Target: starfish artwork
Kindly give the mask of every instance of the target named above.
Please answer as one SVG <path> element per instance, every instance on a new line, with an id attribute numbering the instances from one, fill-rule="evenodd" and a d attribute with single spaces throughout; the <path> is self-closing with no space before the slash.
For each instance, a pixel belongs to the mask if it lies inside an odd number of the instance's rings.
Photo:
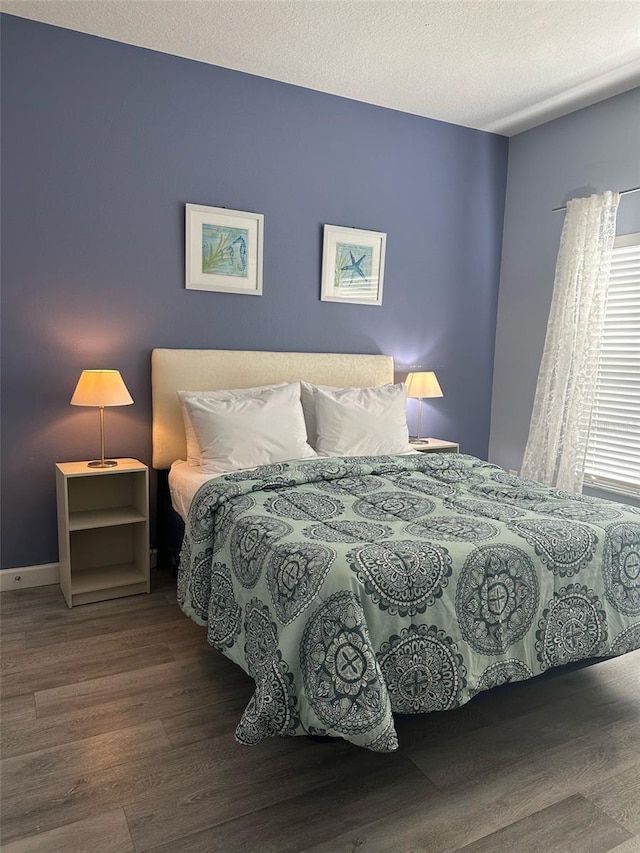
<path id="1" fill-rule="evenodd" d="M 324 225 L 324 234 L 321 298 L 322 301 L 377 305 L 382 305 L 382 292 L 386 238 L 385 233 L 340 226 Z"/>
<path id="2" fill-rule="evenodd" d="M 370 288 L 372 279 L 372 269 L 373 249 L 367 246 L 352 244 L 338 243 L 336 248 L 335 279 L 335 287 L 348 289 L 350 293 L 357 292 L 366 292 Z"/>
<path id="3" fill-rule="evenodd" d="M 367 278 L 361 268 L 361 265 L 367 254 L 363 254 L 358 260 L 356 260 L 352 251 L 349 251 L 350 263 L 342 266 L 341 268 L 343 272 L 347 272 L 351 271 L 351 279 L 353 280 L 354 276 L 358 275 L 363 278 Z"/>

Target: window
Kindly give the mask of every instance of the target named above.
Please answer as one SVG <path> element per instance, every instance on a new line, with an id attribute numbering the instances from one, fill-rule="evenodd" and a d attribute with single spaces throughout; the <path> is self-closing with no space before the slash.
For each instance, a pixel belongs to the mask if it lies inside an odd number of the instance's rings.
<path id="1" fill-rule="evenodd" d="M 585 484 L 636 496 L 640 496 L 640 233 L 617 237 L 614 246 L 594 404 L 587 447 L 585 470 Z"/>

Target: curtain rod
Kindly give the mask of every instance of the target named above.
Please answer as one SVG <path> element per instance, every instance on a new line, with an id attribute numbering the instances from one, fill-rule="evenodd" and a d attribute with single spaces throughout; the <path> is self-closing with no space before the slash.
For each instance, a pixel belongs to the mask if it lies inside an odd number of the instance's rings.
<path id="1" fill-rule="evenodd" d="M 635 192 L 640 191 L 640 186 L 637 186 L 620 191 L 620 196 Z M 566 203 L 565 205 L 558 207 L 552 209 L 552 212 L 556 212 L 566 210 Z"/>

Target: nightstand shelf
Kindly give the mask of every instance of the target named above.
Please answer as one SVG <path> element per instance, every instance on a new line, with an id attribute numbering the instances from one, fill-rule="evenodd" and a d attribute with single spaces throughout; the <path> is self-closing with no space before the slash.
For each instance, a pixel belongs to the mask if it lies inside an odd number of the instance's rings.
<path id="1" fill-rule="evenodd" d="M 149 523 L 148 468 L 135 459 L 120 459 L 116 467 L 101 469 L 89 468 L 86 462 L 74 463 L 61 463 L 56 466 L 56 485 L 58 508 L 58 528 L 60 559 L 60 584 L 68 606 L 115 598 L 149 591 Z"/>
<path id="2" fill-rule="evenodd" d="M 459 453 L 459 444 L 454 442 L 433 438 L 420 440 L 412 439 L 409 442 L 412 449 L 425 453 L 440 452 Z"/>
<path id="3" fill-rule="evenodd" d="M 143 573 L 132 563 L 125 563 L 75 571 L 73 581 L 73 605 L 120 597 L 113 592 L 121 589 L 123 595 L 128 595 L 147 592 L 147 580 Z M 108 597 L 103 595 L 103 591 L 109 591 Z"/>
<path id="4" fill-rule="evenodd" d="M 69 514 L 69 527 L 70 531 L 101 527 L 106 527 L 132 523 L 146 522 L 147 520 L 143 513 L 132 507 L 124 507 L 101 510 L 78 511 Z"/>

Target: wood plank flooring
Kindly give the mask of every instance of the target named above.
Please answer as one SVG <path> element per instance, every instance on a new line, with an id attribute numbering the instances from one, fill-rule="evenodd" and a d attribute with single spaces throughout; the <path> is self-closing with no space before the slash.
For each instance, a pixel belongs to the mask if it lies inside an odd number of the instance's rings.
<path id="1" fill-rule="evenodd" d="M 304 738 L 274 739 L 252 748 L 236 744 L 232 733 L 253 690 L 253 682 L 238 667 L 207 646 L 205 632 L 178 611 L 172 578 L 154 573 L 153 593 L 68 609 L 57 586 L 13 591 L 0 595 L 0 747 L 1 851 L 14 853 L 318 853 L 640 853 L 640 651 L 583 669 L 563 671 L 480 695 L 461 709 L 443 714 L 397 719 L 401 748 L 393 755 L 377 755 L 341 742 L 320 743 Z"/>

